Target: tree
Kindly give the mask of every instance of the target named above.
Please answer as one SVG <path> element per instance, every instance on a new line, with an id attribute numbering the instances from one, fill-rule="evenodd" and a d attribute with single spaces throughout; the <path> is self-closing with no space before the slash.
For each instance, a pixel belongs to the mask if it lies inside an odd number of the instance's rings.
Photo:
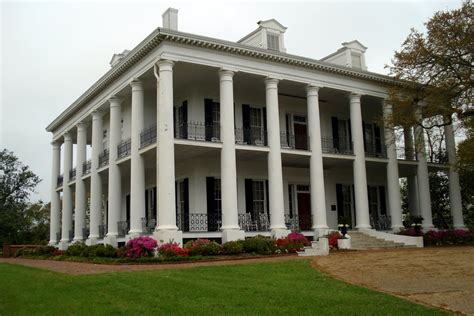
<path id="1" fill-rule="evenodd" d="M 393 107 L 393 114 L 390 120 L 393 125 L 412 126 L 419 125 L 426 129 L 451 123 L 451 119 L 455 113 L 460 122 L 474 116 L 473 97 L 473 86 L 474 76 L 472 72 L 474 45 L 474 7 L 471 1 L 465 1 L 460 9 L 437 12 L 426 24 L 427 35 L 413 29 L 402 45 L 401 50 L 396 52 L 389 71 L 396 78 L 401 80 L 400 84 L 389 89 L 389 97 L 388 101 Z M 416 115 L 414 110 L 418 105 L 422 105 L 422 118 Z"/>
<path id="2" fill-rule="evenodd" d="M 28 166 L 22 164 L 15 155 L 4 148 L 0 153 L 0 245 L 4 242 L 23 242 L 25 239 L 25 231 L 28 227 L 29 223 L 27 214 L 28 200 L 30 194 L 34 192 L 36 185 L 42 180 L 31 171 Z"/>

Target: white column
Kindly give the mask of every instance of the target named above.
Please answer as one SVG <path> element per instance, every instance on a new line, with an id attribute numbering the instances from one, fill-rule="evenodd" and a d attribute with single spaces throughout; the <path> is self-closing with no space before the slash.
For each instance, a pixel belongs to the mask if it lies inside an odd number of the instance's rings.
<path id="1" fill-rule="evenodd" d="M 63 189 L 62 212 L 61 241 L 59 249 L 66 250 L 70 240 L 69 237 L 69 232 L 72 228 L 72 193 L 71 189 L 68 184 L 70 180 L 70 175 L 69 173 L 72 167 L 72 153 L 73 155 L 72 139 L 70 133 L 66 132 L 63 137 L 64 137 L 64 144 L 63 167 Z"/>
<path id="2" fill-rule="evenodd" d="M 182 232 L 177 230 L 176 221 L 175 196 L 175 167 L 174 144 L 173 109 L 173 68 L 174 62 L 169 60 L 161 60 L 158 62 L 159 74 L 159 81 L 157 87 L 158 91 L 157 122 L 158 145 L 157 148 L 157 175 L 158 215 L 158 225 L 155 233 L 155 237 L 159 243 L 173 241 L 182 244 Z"/>
<path id="3" fill-rule="evenodd" d="M 237 175 L 236 168 L 235 145 L 234 120 L 233 72 L 226 70 L 219 70 L 220 84 L 220 117 L 221 121 L 220 128 L 220 132 L 222 144 L 221 157 L 221 183 L 222 205 L 222 229 L 223 233 L 222 238 L 223 242 L 240 239 L 244 239 L 244 231 L 240 230 L 238 223 L 237 186 Z"/>
<path id="4" fill-rule="evenodd" d="M 393 231 L 398 231 L 403 228 L 402 217 L 401 199 L 400 195 L 399 174 L 396 147 L 396 140 L 394 131 L 392 125 L 388 123 L 392 115 L 392 107 L 390 104 L 384 103 L 383 111 L 385 130 L 385 142 L 387 150 L 387 156 L 388 160 L 387 167 L 387 183 L 388 199 L 389 213 L 391 217 L 391 227 Z"/>
<path id="5" fill-rule="evenodd" d="M 265 78 L 266 96 L 266 106 L 269 150 L 268 157 L 268 171 L 269 191 L 270 223 L 272 234 L 275 238 L 286 237 L 289 232 L 285 224 L 284 217 L 284 203 L 282 166 L 281 155 L 280 126 L 278 92 L 278 80 L 273 78 Z"/>
<path id="6" fill-rule="evenodd" d="M 56 234 L 60 232 L 60 195 L 57 190 L 57 180 L 60 173 L 60 165 L 61 145 L 58 141 L 54 141 L 51 143 L 52 147 L 52 162 L 51 185 L 51 194 L 50 217 L 50 240 L 49 245 L 56 245 L 59 241 Z"/>
<path id="7" fill-rule="evenodd" d="M 311 152 L 310 163 L 311 202 L 311 209 L 313 220 L 313 225 L 312 227 L 315 232 L 315 237 L 319 237 L 327 234 L 328 230 L 326 210 L 324 179 L 324 172 L 322 156 L 321 133 L 319 107 L 319 87 L 313 86 L 307 86 L 307 102 L 308 124 L 308 131 Z"/>
<path id="8" fill-rule="evenodd" d="M 366 173 L 365 154 L 363 136 L 363 132 L 361 108 L 361 94 L 351 93 L 350 96 L 350 106 L 351 128 L 355 159 L 353 163 L 354 185 L 356 216 L 356 228 L 361 229 L 371 229 L 369 211 Z"/>
<path id="9" fill-rule="evenodd" d="M 416 179 L 416 175 L 407 175 L 407 186 L 408 206 L 408 210 L 411 215 L 420 215 L 419 209 L 418 198 L 418 188 Z M 413 133 L 413 127 L 405 127 L 404 130 L 405 154 L 407 160 L 414 160 L 414 156 Z"/>
<path id="10" fill-rule="evenodd" d="M 136 79 L 131 82 L 132 92 L 131 117 L 131 173 L 130 196 L 130 225 L 129 238 L 133 238 L 143 233 L 142 220 L 145 216 L 145 169 L 144 158 L 139 154 L 140 144 L 140 134 L 144 128 L 144 90 L 142 82 Z"/>
<path id="11" fill-rule="evenodd" d="M 83 240 L 87 236 L 83 236 L 83 229 L 85 226 L 86 195 L 86 190 L 84 181 L 82 180 L 83 172 L 83 164 L 86 159 L 87 133 L 86 123 L 80 122 L 77 126 L 77 141 L 76 164 L 75 198 L 75 215 L 74 240 L 79 241 Z"/>
<path id="12" fill-rule="evenodd" d="M 103 149 L 103 113 L 96 111 L 92 113 L 92 142 L 91 165 L 91 183 L 90 190 L 91 194 L 90 201 L 90 233 L 86 244 L 92 245 L 96 243 L 99 236 L 99 227 L 102 223 L 101 212 L 102 214 L 102 182 L 101 177 L 97 170 L 98 168 L 98 158 Z"/>
<path id="13" fill-rule="evenodd" d="M 417 176 L 418 192 L 420 213 L 424 220 L 423 221 L 422 226 L 424 230 L 428 230 L 433 228 L 432 218 L 431 203 L 430 191 L 429 184 L 429 177 L 426 156 L 426 152 L 424 138 L 424 129 L 420 126 L 415 126 L 415 135 L 416 143 L 415 141 L 417 160 L 418 160 L 417 171 Z M 417 114 L 418 119 L 421 121 L 421 113 L 418 109 Z"/>
<path id="14" fill-rule="evenodd" d="M 117 245 L 118 227 L 118 221 L 120 220 L 121 212 L 121 198 L 122 194 L 121 185 L 121 171 L 116 162 L 118 155 L 117 147 L 121 140 L 121 99 L 118 97 L 113 97 L 109 99 L 110 109 L 110 122 L 109 145 L 109 157 L 108 180 L 108 198 L 107 235 L 105 243 L 115 246 Z"/>
<path id="15" fill-rule="evenodd" d="M 459 175 L 457 169 L 457 165 L 456 148 L 454 135 L 453 128 L 452 124 L 445 126 L 446 145 L 449 162 L 449 169 L 448 173 L 449 181 L 449 192 L 451 213 L 453 220 L 453 224 L 454 228 L 461 229 L 465 229 L 463 218 L 462 208 L 461 189 L 459 179 Z"/>

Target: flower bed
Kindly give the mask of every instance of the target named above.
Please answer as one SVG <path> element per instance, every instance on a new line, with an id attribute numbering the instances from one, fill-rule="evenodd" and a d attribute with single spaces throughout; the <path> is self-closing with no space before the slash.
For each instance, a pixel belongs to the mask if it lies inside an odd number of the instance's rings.
<path id="1" fill-rule="evenodd" d="M 474 229 L 468 230 L 457 229 L 453 230 L 430 230 L 426 232 L 421 231 L 418 234 L 413 227 L 409 229 L 403 230 L 398 234 L 409 236 L 419 236 L 423 237 L 424 246 L 434 246 L 453 245 L 474 244 Z"/>

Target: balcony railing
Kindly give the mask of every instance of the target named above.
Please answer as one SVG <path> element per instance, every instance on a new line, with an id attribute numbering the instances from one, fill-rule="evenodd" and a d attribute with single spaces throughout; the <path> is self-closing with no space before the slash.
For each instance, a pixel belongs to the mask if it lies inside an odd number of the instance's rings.
<path id="1" fill-rule="evenodd" d="M 91 171 L 91 161 L 90 159 L 88 160 L 87 161 L 83 163 L 83 175 L 89 174 Z"/>
<path id="2" fill-rule="evenodd" d="M 309 136 L 305 135 L 296 135 L 291 133 L 285 132 L 281 132 L 280 138 L 281 144 L 281 148 L 287 148 L 301 150 L 309 150 L 310 148 L 309 140 Z"/>
<path id="3" fill-rule="evenodd" d="M 263 146 L 267 146 L 267 132 L 264 130 L 260 128 L 241 129 L 237 128 L 235 130 L 235 140 L 236 144 L 250 145 Z"/>
<path id="4" fill-rule="evenodd" d="M 142 225 L 142 229 L 144 233 L 148 233 L 150 234 L 154 232 L 156 225 L 157 227 L 157 223 L 156 219 L 152 218 L 147 220 L 147 218 L 146 217 L 142 217 L 141 220 Z"/>
<path id="5" fill-rule="evenodd" d="M 58 187 L 63 185 L 63 175 L 59 175 L 57 178 L 57 185 Z"/>
<path id="6" fill-rule="evenodd" d="M 109 151 L 108 149 L 104 149 L 102 153 L 100 153 L 98 158 L 99 168 L 105 166 L 107 166 L 109 163 Z"/>
<path id="7" fill-rule="evenodd" d="M 220 214 L 194 213 L 189 214 L 177 214 L 177 224 L 179 229 L 185 232 L 206 232 L 219 231 L 222 223 Z"/>
<path id="8" fill-rule="evenodd" d="M 270 223 L 269 218 L 267 213 L 255 212 L 248 212 L 243 214 L 238 214 L 238 220 L 240 228 L 245 231 L 259 231 L 263 232 L 266 231 L 270 231 Z"/>
<path id="9" fill-rule="evenodd" d="M 386 146 L 382 144 L 372 143 L 366 143 L 365 146 L 365 152 L 366 156 L 380 158 L 387 158 L 387 153 Z"/>
<path id="10" fill-rule="evenodd" d="M 140 134 L 140 148 L 142 148 L 146 146 L 151 144 L 156 143 L 157 139 L 157 129 L 156 125 L 155 125 L 143 130 Z"/>
<path id="11" fill-rule="evenodd" d="M 69 173 L 69 177 L 70 181 L 75 180 L 76 178 L 76 168 L 74 168 L 70 170 Z"/>
<path id="12" fill-rule="evenodd" d="M 118 235 L 119 236 L 125 236 L 129 230 L 129 223 L 126 221 L 119 221 L 118 223 L 117 221 Z"/>
<path id="13" fill-rule="evenodd" d="M 413 150 L 408 152 L 407 152 L 405 148 L 401 147 L 397 147 L 396 152 L 397 150 L 397 159 L 405 160 L 410 161 L 417 161 L 417 157 Z"/>
<path id="14" fill-rule="evenodd" d="M 99 234 L 99 238 L 101 239 L 104 238 L 106 233 L 107 229 L 106 225 L 98 225 Z"/>
<path id="15" fill-rule="evenodd" d="M 353 148 L 352 143 L 348 138 L 338 137 L 340 138 L 322 137 L 322 152 L 325 153 L 335 154 L 352 155 L 353 153 Z"/>
<path id="16" fill-rule="evenodd" d="M 121 142 L 117 147 L 117 158 L 120 159 L 129 156 L 131 152 L 131 139 L 129 139 Z"/>
<path id="17" fill-rule="evenodd" d="M 187 122 L 175 126 L 175 138 L 180 139 L 185 139 L 190 140 L 201 141 L 220 142 L 220 125 L 216 124 L 210 125 L 199 122 Z"/>

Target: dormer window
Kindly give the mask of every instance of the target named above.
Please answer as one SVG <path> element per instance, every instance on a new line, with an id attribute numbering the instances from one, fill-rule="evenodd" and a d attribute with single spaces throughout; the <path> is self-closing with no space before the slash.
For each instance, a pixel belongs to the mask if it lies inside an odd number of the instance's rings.
<path id="1" fill-rule="evenodd" d="M 280 50 L 279 41 L 279 35 L 271 34 L 267 34 L 267 45 L 268 49 L 273 50 L 279 51 Z"/>
<path id="2" fill-rule="evenodd" d="M 361 69 L 362 68 L 361 55 L 356 53 L 352 53 L 351 55 L 352 63 L 352 67 L 355 68 Z"/>

